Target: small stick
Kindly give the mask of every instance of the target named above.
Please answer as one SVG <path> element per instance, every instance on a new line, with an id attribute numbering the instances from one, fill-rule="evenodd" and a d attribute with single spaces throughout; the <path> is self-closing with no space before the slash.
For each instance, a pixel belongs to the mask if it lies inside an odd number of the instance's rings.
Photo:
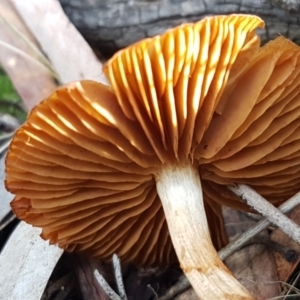
<path id="1" fill-rule="evenodd" d="M 233 253 L 242 247 L 246 242 L 265 229 L 272 224 L 266 219 L 262 219 L 255 225 L 250 228 L 245 232 L 233 240 L 227 245 L 218 252 L 218 253 L 222 260 L 224 260 Z M 298 192 L 298 193 L 291 197 L 291 198 L 277 208 L 281 211 L 281 212 L 286 214 L 300 204 L 300 192 Z M 248 198 L 248 194 L 247 192 L 247 196 Z"/>
<path id="2" fill-rule="evenodd" d="M 97 269 L 94 271 L 94 275 L 99 284 L 107 295 L 109 296 L 111 300 L 122 300 L 120 296 L 117 294 L 115 292 L 110 286 L 104 278 L 99 272 Z"/>
<path id="3" fill-rule="evenodd" d="M 298 225 L 287 217 L 281 211 L 276 208 L 254 190 L 246 185 L 242 184 L 236 186 L 228 186 L 228 188 L 238 196 L 245 202 L 250 206 L 254 208 L 254 209 L 279 228 L 289 236 L 296 242 L 300 245 L 300 229 Z"/>
<path id="4" fill-rule="evenodd" d="M 114 254 L 113 257 L 113 261 L 114 273 L 120 298 L 123 300 L 127 300 L 127 297 L 123 281 L 121 269 L 121 265 L 119 257 L 118 258 L 117 254 Z"/>
<path id="5" fill-rule="evenodd" d="M 182 275 L 179 279 L 173 286 L 169 288 L 165 294 L 157 299 L 158 300 L 170 300 L 174 298 L 177 295 L 183 292 L 189 288 L 191 286 L 190 283 L 184 275 Z"/>

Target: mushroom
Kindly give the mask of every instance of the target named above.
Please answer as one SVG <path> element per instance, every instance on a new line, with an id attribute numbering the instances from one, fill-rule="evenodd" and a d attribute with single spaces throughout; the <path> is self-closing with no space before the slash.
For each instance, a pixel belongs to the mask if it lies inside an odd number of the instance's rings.
<path id="1" fill-rule="evenodd" d="M 221 217 L 221 204 L 240 209 L 248 209 L 225 185 L 239 183 L 248 184 L 277 205 L 291 196 L 297 188 L 300 176 L 299 157 L 300 152 L 299 137 L 300 114 L 298 102 L 299 84 L 299 47 L 281 36 L 260 49 L 260 40 L 253 30 L 264 25 L 259 17 L 247 15 L 206 17 L 198 23 L 182 25 L 159 36 L 141 41 L 119 52 L 107 62 L 104 70 L 111 83 L 111 88 L 92 81 L 80 81 L 62 87 L 32 110 L 26 122 L 15 135 L 6 158 L 6 188 L 16 195 L 11 205 L 16 215 L 32 225 L 42 227 L 42 237 L 69 251 L 83 251 L 107 261 L 116 252 L 123 261 L 133 261 L 141 265 L 178 262 L 200 299 L 253 299 L 249 292 L 237 281 L 219 258 L 215 249 L 227 242 Z"/>

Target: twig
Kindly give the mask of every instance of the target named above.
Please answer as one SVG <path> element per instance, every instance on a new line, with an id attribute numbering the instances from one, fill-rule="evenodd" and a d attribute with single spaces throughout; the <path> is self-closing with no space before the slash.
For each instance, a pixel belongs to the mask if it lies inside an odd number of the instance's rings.
<path id="1" fill-rule="evenodd" d="M 262 214 L 268 220 L 279 228 L 300 245 L 300 227 L 286 216 L 282 212 L 276 208 L 254 190 L 246 185 L 241 184 L 237 186 L 228 186 L 228 188 L 238 196 L 250 206 L 254 208 L 258 212 Z"/>
<path id="2" fill-rule="evenodd" d="M 189 288 L 191 286 L 189 282 L 185 276 L 183 274 L 176 283 L 170 288 L 169 288 L 165 294 L 157 299 L 158 300 L 170 300 L 174 298 L 177 295 L 183 292 Z"/>
<path id="3" fill-rule="evenodd" d="M 104 278 L 98 271 L 97 268 L 94 272 L 94 274 L 99 284 L 103 289 L 108 296 L 109 296 L 111 300 L 122 300 L 120 296 L 113 290 Z"/>
<path id="4" fill-rule="evenodd" d="M 122 276 L 120 260 L 118 256 L 115 253 L 113 256 L 113 261 L 114 273 L 120 298 L 123 300 L 127 300 L 127 297 L 124 285 Z"/>
<path id="5" fill-rule="evenodd" d="M 265 229 L 271 224 L 267 219 L 263 219 L 260 221 L 255 225 L 232 241 L 218 252 L 222 260 L 223 260 L 242 247 L 246 242 Z M 288 200 L 280 206 L 278 208 L 281 212 L 286 214 L 300 204 L 300 192 L 293 196 Z"/>
<path id="6" fill-rule="evenodd" d="M 120 260 L 116 253 L 113 256 L 113 263 L 114 273 L 119 293 L 119 295 L 115 293 L 115 292 L 110 286 L 101 274 L 96 270 L 95 269 L 94 274 L 99 284 L 105 292 L 110 298 L 112 300 L 127 300 L 127 297 L 122 277 L 121 266 Z"/>
<path id="7" fill-rule="evenodd" d="M 251 245 L 255 245 L 259 244 L 263 245 L 269 249 L 280 254 L 286 261 L 291 262 L 295 262 L 298 257 L 298 253 L 297 251 L 285 246 L 284 245 L 270 239 L 269 236 L 263 235 L 257 235 L 252 239 L 246 242 L 243 246 L 243 248 Z"/>

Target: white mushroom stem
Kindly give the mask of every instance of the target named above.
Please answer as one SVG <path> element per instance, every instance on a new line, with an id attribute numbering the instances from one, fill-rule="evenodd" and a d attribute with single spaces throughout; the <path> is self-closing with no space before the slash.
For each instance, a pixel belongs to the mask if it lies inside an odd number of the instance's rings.
<path id="1" fill-rule="evenodd" d="M 227 268 L 220 259 L 211 241 L 203 200 L 202 189 L 198 171 L 190 162 L 182 162 L 175 165 L 164 165 L 156 177 L 157 185 L 157 191 L 160 197 L 165 214 L 171 238 L 181 267 L 200 299 L 210 300 L 209 299 L 247 300 L 253 298 L 249 293 L 238 281 Z"/>

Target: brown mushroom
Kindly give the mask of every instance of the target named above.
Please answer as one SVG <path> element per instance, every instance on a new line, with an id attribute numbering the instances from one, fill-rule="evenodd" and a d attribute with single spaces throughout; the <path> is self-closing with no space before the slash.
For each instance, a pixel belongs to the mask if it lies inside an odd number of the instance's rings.
<path id="1" fill-rule="evenodd" d="M 17 216 L 29 223 L 43 228 L 42 237 L 69 251 L 84 251 L 102 259 L 109 259 L 114 252 L 124 261 L 132 260 L 139 264 L 171 263 L 176 260 L 175 249 L 180 265 L 201 299 L 253 299 L 230 273 L 220 260 L 211 242 L 211 238 L 218 249 L 226 240 L 222 226 L 220 205 L 224 204 L 240 209 L 248 209 L 225 185 L 235 183 L 247 183 L 276 204 L 282 202 L 294 193 L 299 181 L 300 168 L 297 163 L 300 150 L 298 136 L 300 121 L 298 107 L 299 79 L 299 47 L 281 37 L 261 48 L 259 38 L 253 31 L 264 23 L 258 17 L 243 15 L 208 17 L 197 23 L 182 25 L 160 36 L 144 40 L 117 53 L 106 65 L 105 70 L 113 88 L 89 81 L 76 82 L 60 88 L 51 96 L 36 107 L 15 136 L 6 159 L 6 188 L 16 195 L 11 205 Z"/>

